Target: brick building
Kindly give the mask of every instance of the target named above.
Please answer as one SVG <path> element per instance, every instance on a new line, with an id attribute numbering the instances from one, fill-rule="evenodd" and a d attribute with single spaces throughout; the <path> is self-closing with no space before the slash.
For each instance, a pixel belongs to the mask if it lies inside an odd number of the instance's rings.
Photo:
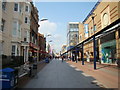
<path id="1" fill-rule="evenodd" d="M 39 53 L 39 61 L 45 59 L 46 53 L 46 39 L 43 34 L 38 33 L 38 41 Z"/>
<path id="2" fill-rule="evenodd" d="M 79 24 L 80 29 L 79 30 L 79 43 L 81 43 L 88 39 L 88 41 L 84 43 L 83 48 L 84 60 L 88 61 L 89 62 L 94 60 L 94 53 L 93 42 L 92 38 L 96 33 L 95 39 L 96 37 L 96 42 L 95 40 L 96 46 L 96 55 L 97 61 L 99 61 L 101 63 L 116 64 L 118 59 L 119 61 L 120 59 L 120 27 L 119 29 L 120 23 L 117 23 L 120 18 L 120 2 L 97 2 L 95 6 L 91 11 L 89 14 L 82 23 Z M 91 18 L 94 17 L 94 19 Z M 97 34 L 100 33 L 99 35 Z M 80 55 L 81 57 L 81 52 Z"/>
<path id="3" fill-rule="evenodd" d="M 29 47 L 30 45 L 29 53 L 29 57 L 36 56 L 38 57 L 39 52 L 38 41 L 38 30 L 39 24 L 38 23 L 39 19 L 38 12 L 37 8 L 34 6 L 32 2 L 31 3 L 31 14 L 30 19 L 31 17 L 30 22 L 30 42 Z"/>

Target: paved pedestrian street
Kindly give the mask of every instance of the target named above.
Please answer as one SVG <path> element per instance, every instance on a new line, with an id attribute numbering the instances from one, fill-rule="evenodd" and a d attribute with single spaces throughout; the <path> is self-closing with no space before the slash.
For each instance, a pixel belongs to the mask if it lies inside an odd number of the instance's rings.
<path id="1" fill-rule="evenodd" d="M 91 83 L 91 82 L 95 80 L 94 78 L 86 76 L 87 75 L 82 74 L 83 72 L 79 70 L 78 70 L 71 66 L 67 63 L 65 61 L 63 62 L 60 60 L 55 59 L 53 60 L 49 63 L 39 72 L 38 72 L 37 76 L 33 78 L 24 86 L 21 88 L 98 88 L 100 87 L 96 85 Z"/>

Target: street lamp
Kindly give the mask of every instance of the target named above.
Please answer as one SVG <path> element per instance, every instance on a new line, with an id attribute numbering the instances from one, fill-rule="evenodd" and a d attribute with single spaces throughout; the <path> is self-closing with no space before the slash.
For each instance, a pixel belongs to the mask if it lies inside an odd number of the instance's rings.
<path id="1" fill-rule="evenodd" d="M 52 40 L 48 41 L 51 42 L 52 42 Z"/>
<path id="2" fill-rule="evenodd" d="M 49 34 L 44 37 L 52 36 L 53 35 Z"/>
<path id="3" fill-rule="evenodd" d="M 94 31 L 93 40 L 93 44 L 94 56 L 94 68 L 96 71 L 96 48 L 95 35 L 95 28 L 94 23 L 95 13 L 92 13 L 92 17 L 93 25 L 93 33 Z"/>
<path id="4" fill-rule="evenodd" d="M 46 51 L 48 51 L 47 48 L 48 50 L 49 42 L 52 42 L 52 40 L 48 41 L 48 47 L 47 44 L 47 37 L 52 36 L 51 34 L 47 34 L 49 35 L 45 35 L 46 41 Z"/>
<path id="5" fill-rule="evenodd" d="M 42 19 L 39 21 L 47 21 L 49 19 Z"/>

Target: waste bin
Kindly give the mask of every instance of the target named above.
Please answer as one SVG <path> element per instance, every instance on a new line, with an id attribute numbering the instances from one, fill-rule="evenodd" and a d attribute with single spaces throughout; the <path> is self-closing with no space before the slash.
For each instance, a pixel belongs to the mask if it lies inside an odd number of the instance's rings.
<path id="1" fill-rule="evenodd" d="M 34 63 L 33 65 L 33 69 L 37 69 L 37 63 Z"/>
<path id="2" fill-rule="evenodd" d="M 47 57 L 45 60 L 46 63 L 49 63 L 49 59 Z"/>
<path id="3" fill-rule="evenodd" d="M 37 74 L 37 63 L 34 63 L 33 66 L 33 71 L 32 72 L 33 76 L 36 76 Z"/>
<path id="4" fill-rule="evenodd" d="M 9 88 L 9 89 L 14 88 L 15 82 L 14 69 L 10 68 L 6 68 L 1 70 L 0 71 L 1 75 L 0 76 L 0 81 L 2 84 L 2 89 Z"/>

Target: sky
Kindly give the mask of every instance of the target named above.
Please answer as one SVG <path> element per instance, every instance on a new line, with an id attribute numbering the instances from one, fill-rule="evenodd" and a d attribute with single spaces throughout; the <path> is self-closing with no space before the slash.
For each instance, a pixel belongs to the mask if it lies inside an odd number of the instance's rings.
<path id="1" fill-rule="evenodd" d="M 46 18 L 49 20 L 45 21 L 39 21 L 40 26 L 39 31 L 41 33 L 45 35 L 45 36 L 49 34 L 51 34 L 51 36 L 47 37 L 47 41 L 51 46 L 53 50 L 54 48 L 56 52 L 60 52 L 62 47 L 62 45 L 66 45 L 67 43 L 67 26 L 68 22 L 81 22 L 85 19 L 96 3 L 97 2 L 35 2 L 35 6 L 36 6 L 39 12 L 39 20 L 44 19 L 42 18 Z M 52 41 L 53 42 L 49 42 L 51 39 Z"/>

